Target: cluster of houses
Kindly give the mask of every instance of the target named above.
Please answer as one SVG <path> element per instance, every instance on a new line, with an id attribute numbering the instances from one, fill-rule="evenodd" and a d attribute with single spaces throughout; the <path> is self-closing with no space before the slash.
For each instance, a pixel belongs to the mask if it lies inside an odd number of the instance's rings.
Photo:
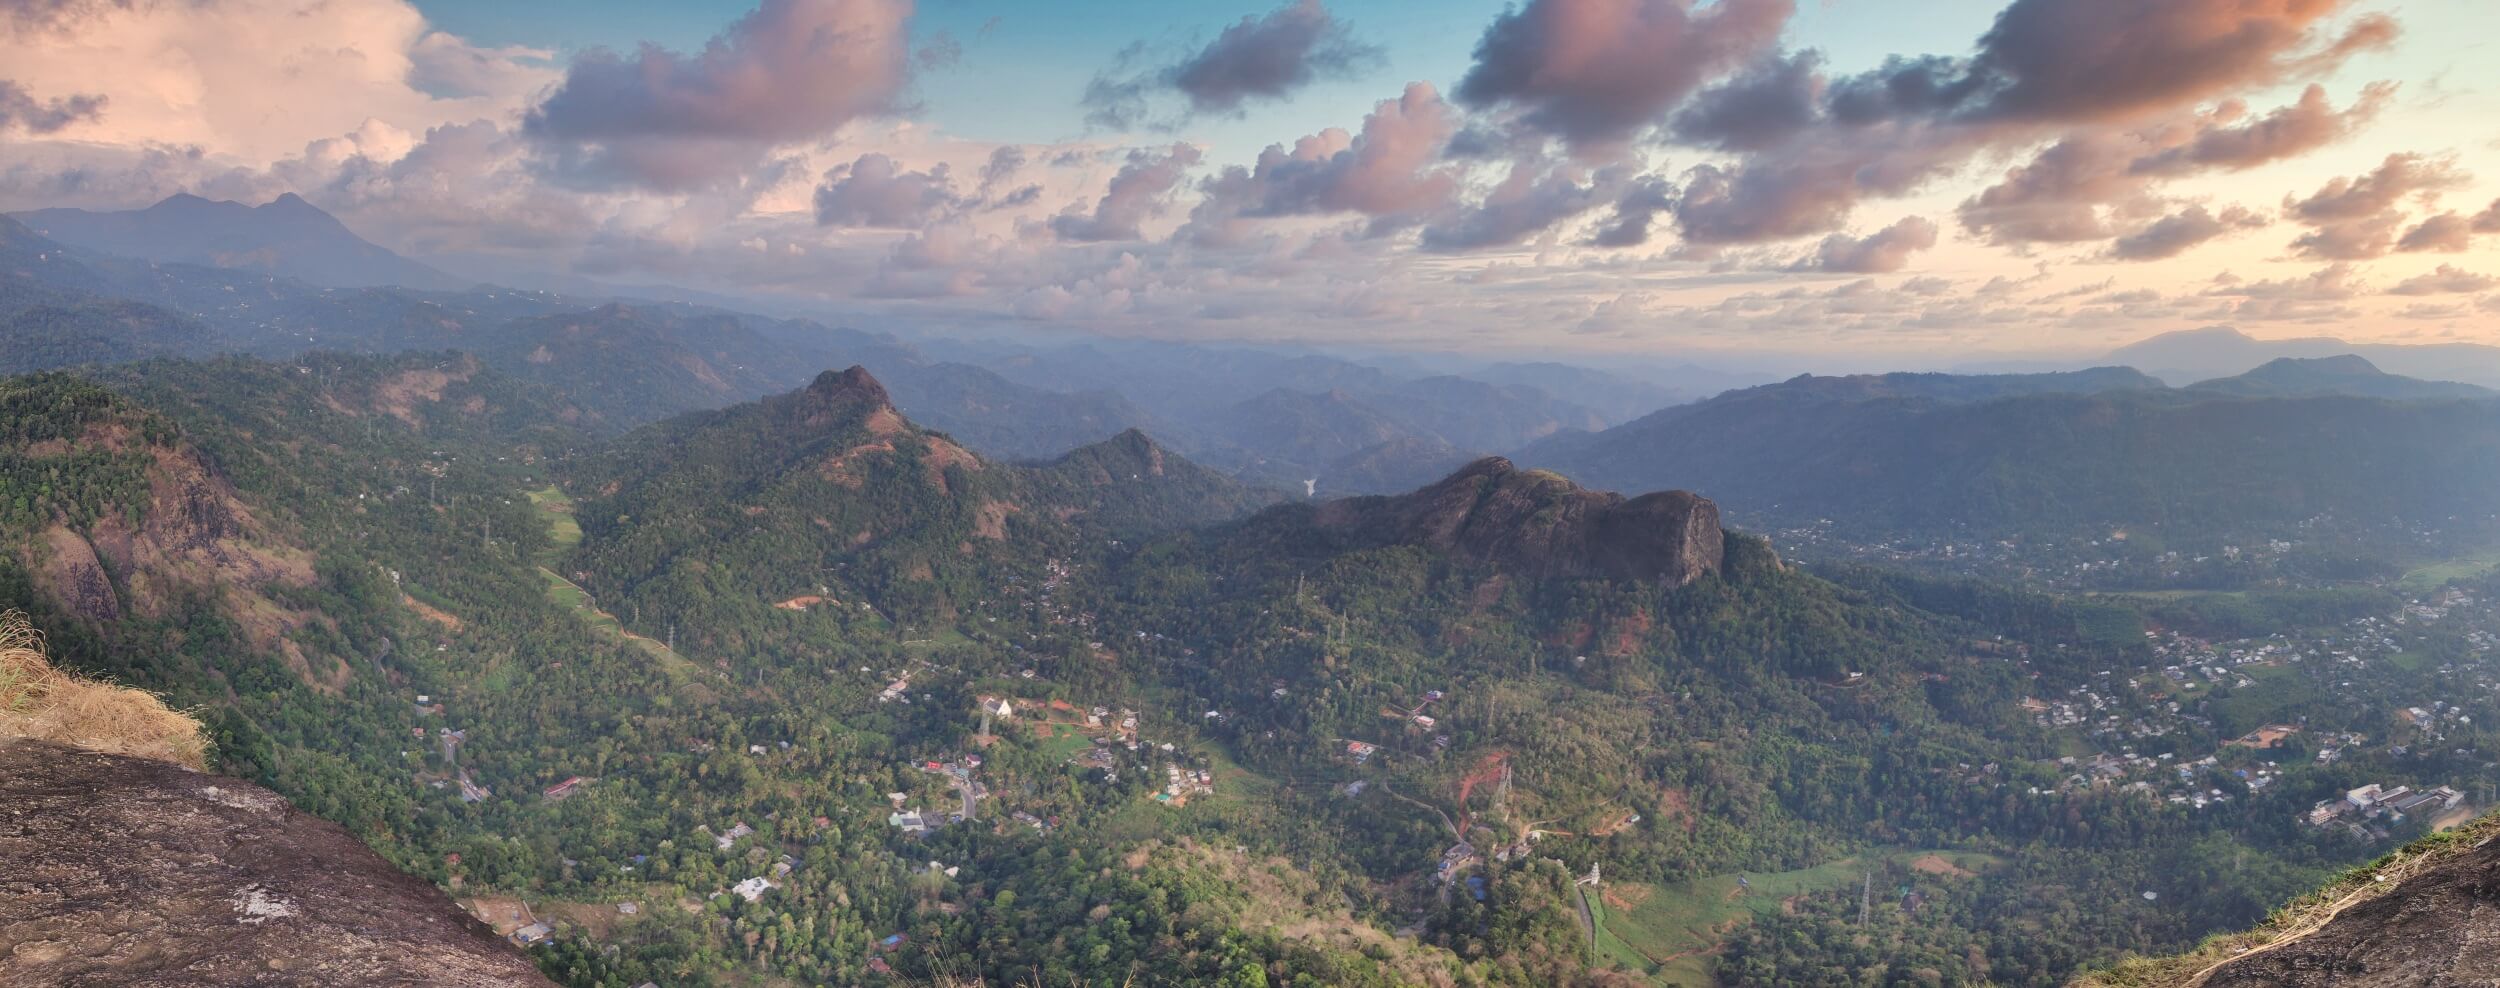
<path id="1" fill-rule="evenodd" d="M 1211 795 L 1214 791 L 1214 778 L 1211 772 L 1203 769 L 1192 770 L 1168 763 L 1165 767 L 1167 783 L 1164 789 L 1154 795 L 1158 801 L 1173 805 L 1184 805 L 1192 796 Z"/>
<path id="2" fill-rule="evenodd" d="M 2321 801 L 2302 817 L 2308 825 L 2320 828 L 2341 828 L 2362 839 L 2384 839 L 2389 833 L 2378 823 L 2399 824 L 2409 819 L 2454 809 L 2464 802 L 2464 794 L 2450 787 L 2444 786 L 2420 790 L 2401 785 L 2390 788 L 2374 783 L 2348 791 L 2342 798 Z"/>

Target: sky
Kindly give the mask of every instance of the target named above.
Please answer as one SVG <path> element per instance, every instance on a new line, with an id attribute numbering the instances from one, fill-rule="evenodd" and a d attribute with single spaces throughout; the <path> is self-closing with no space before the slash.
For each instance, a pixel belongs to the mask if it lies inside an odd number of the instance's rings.
<path id="1" fill-rule="evenodd" d="M 0 0 L 0 209 L 139 207 L 177 192 L 256 202 L 295 191 L 376 242 L 464 275 L 533 287 L 670 286 L 869 329 L 1052 338 L 1102 336 L 1604 358 L 1779 356 L 1915 365 L 2091 354 L 2166 331 L 2225 325 L 2262 338 L 2325 336 L 2380 342 L 2500 341 L 2500 7 L 2485 0 L 1271 0 L 1249 3 L 842 0 Z"/>

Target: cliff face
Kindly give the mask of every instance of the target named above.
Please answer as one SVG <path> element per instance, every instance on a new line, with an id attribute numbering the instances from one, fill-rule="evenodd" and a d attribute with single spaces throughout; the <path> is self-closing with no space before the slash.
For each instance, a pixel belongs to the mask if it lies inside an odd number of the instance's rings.
<path id="1" fill-rule="evenodd" d="M 1344 499 L 1319 506 L 1314 521 L 1321 527 L 1351 534 L 1360 539 L 1432 546 L 1467 560 L 1539 577 L 1655 580 L 1679 587 L 1721 569 L 1725 544 L 1715 503 L 1683 491 L 1655 492 L 1627 500 L 1619 494 L 1588 491 L 1553 473 L 1519 470 L 1507 459 L 1488 456 L 1439 482 L 1404 496 Z"/>
<path id="2" fill-rule="evenodd" d="M 157 986 L 316 985 L 551 986 L 519 951 L 462 911 L 431 884 L 398 870 L 335 824 L 300 813 L 274 793 L 249 784 L 152 761 L 100 754 L 40 741 L 0 738 L 0 988 L 76 985 Z"/>

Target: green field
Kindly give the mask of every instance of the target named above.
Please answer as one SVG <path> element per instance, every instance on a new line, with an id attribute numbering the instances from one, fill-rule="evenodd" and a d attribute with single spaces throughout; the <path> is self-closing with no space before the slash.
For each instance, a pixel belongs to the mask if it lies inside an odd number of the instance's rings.
<path id="1" fill-rule="evenodd" d="M 2223 736 L 2234 737 L 2270 723 L 2291 719 L 2298 710 L 2324 701 L 2324 695 L 2290 666 L 2250 666 L 2240 671 L 2256 682 L 2253 686 L 2231 690 L 2228 695 L 2211 701 L 2207 712 Z"/>
<path id="2" fill-rule="evenodd" d="M 2406 572 L 2399 584 L 2400 589 L 2417 593 L 2435 590 L 2453 580 L 2476 577 L 2500 567 L 2500 546 L 2486 548 L 2451 559 L 2422 565 Z"/>
<path id="3" fill-rule="evenodd" d="M 1740 888 L 1736 874 L 1658 886 L 1623 885 L 1615 892 L 1638 901 L 1630 910 L 1607 906 L 1599 895 L 1590 897 L 1598 921 L 1597 946 L 1601 961 L 1620 960 L 1658 985 L 1704 988 L 1712 984 L 1710 954 L 1735 928 L 1780 908 L 1783 900 L 1803 894 L 1852 886 L 1864 872 L 1863 858 L 1851 857 L 1796 871 L 1744 874 L 1751 888 Z M 1905 863 L 1932 855 L 1963 870 L 1977 872 L 1996 865 L 1999 859 L 1972 851 L 1881 851 L 1881 860 Z"/>
<path id="4" fill-rule="evenodd" d="M 1037 747 L 1041 754 L 1055 763 L 1063 763 L 1094 747 L 1090 738 L 1075 730 L 1063 727 L 1054 729 L 1053 737 L 1038 742 Z"/>
<path id="5" fill-rule="evenodd" d="M 551 567 L 583 539 L 583 532 L 574 516 L 574 501 L 559 488 L 552 486 L 527 492 L 527 496 L 546 526 L 553 546 L 539 559 L 539 573 L 546 582 L 548 598 L 570 611 L 592 627 L 609 637 L 630 643 L 659 661 L 670 675 L 683 679 L 700 675 L 700 667 L 658 641 L 629 632 L 613 614 L 595 608 L 590 594 Z"/>

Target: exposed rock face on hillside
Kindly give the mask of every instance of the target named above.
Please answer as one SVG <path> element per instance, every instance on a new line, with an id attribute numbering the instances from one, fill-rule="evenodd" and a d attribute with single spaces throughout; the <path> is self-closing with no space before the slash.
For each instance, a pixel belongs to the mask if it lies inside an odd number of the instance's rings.
<path id="1" fill-rule="evenodd" d="M 524 956 L 426 882 L 396 869 L 337 825 L 300 813 L 275 794 L 256 786 L 152 761 L 100 754 L 39 741 L 0 738 L 0 988 L 78 985 L 150 986 L 315 985 L 550 986 Z"/>
<path id="2" fill-rule="evenodd" d="M 2388 893 L 2348 907 L 2315 933 L 2224 965 L 2203 982 L 2204 988 L 2347 988 L 2474 986 L 2500 984 L 2500 843 L 2490 843 L 2437 864 L 2404 880 Z"/>
<path id="3" fill-rule="evenodd" d="M 839 425 L 849 425 L 865 419 L 894 415 L 888 391 L 863 367 L 855 365 L 843 371 L 826 371 L 820 374 L 803 390 L 774 400 L 782 405 L 781 411 L 791 423 L 815 431 Z M 893 431 L 890 425 L 876 431 Z"/>
<path id="4" fill-rule="evenodd" d="M 1520 470 L 1504 458 L 1488 456 L 1435 484 L 1406 495 L 1344 499 L 1320 506 L 1314 519 L 1318 526 L 1376 540 L 1436 547 L 1462 558 L 1540 577 L 1586 577 L 1661 581 L 1677 587 L 1720 570 L 1725 546 L 1717 508 L 1710 500 L 1682 491 L 1655 492 L 1634 498 L 1582 489 L 1556 473 Z"/>

